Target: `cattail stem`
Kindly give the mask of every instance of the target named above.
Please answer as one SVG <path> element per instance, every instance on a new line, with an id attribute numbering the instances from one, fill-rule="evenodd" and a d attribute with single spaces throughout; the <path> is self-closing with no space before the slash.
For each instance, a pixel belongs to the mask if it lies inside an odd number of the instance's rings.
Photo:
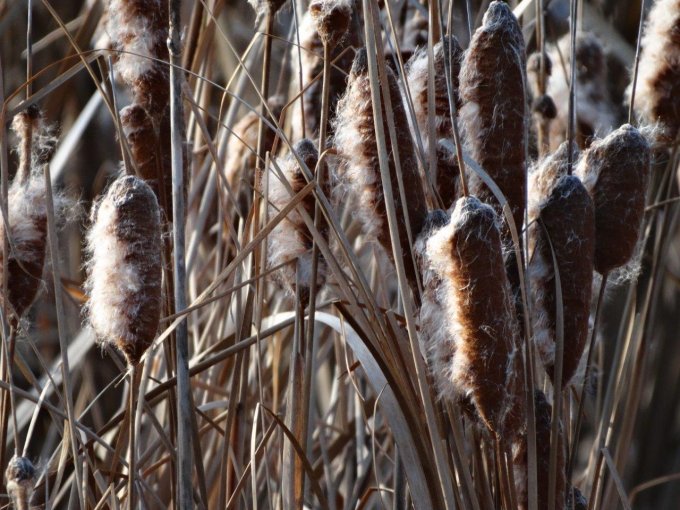
<path id="1" fill-rule="evenodd" d="M 171 156 L 173 220 L 173 244 L 174 250 L 173 265 L 175 310 L 179 312 L 186 308 L 185 224 L 184 179 L 182 136 L 183 128 L 183 114 L 181 90 L 182 76 L 181 63 L 180 19 L 181 0 L 169 0 L 169 30 L 168 48 L 171 62 L 170 69 Z M 188 333 L 186 318 L 178 324 L 176 331 L 176 357 L 178 422 L 177 433 L 178 461 L 179 467 L 177 475 L 179 492 L 178 507 L 182 510 L 193 509 L 192 486 L 192 440 L 190 415 L 193 411 L 191 404 L 192 400 L 188 366 Z"/>
<path id="2" fill-rule="evenodd" d="M 129 406 L 128 410 L 129 416 L 129 441 L 128 488 L 128 500 L 130 510 L 134 510 L 136 506 L 135 479 L 136 473 L 136 443 L 135 439 L 136 411 L 136 395 L 138 390 L 139 384 L 138 374 L 142 374 L 137 365 L 131 365 L 130 370 L 129 399 Z"/>
<path id="3" fill-rule="evenodd" d="M 569 104 L 568 111 L 569 113 L 567 139 L 569 144 L 568 147 L 572 147 L 575 135 L 575 118 L 576 114 L 575 105 L 576 83 L 576 44 L 577 22 L 577 0 L 571 0 L 570 17 L 570 53 L 571 51 L 570 66 L 569 95 Z M 568 163 L 567 174 L 571 176 L 573 164 L 573 153 L 570 149 L 568 152 Z"/>
<path id="4" fill-rule="evenodd" d="M 628 123 L 633 124 L 633 116 L 638 75 L 640 59 L 642 34 L 643 34 L 644 20 L 645 0 L 641 0 L 640 5 L 640 16 L 639 23 L 636 46 L 636 51 L 634 65 L 634 69 L 631 88 L 630 101 L 628 113 Z"/>

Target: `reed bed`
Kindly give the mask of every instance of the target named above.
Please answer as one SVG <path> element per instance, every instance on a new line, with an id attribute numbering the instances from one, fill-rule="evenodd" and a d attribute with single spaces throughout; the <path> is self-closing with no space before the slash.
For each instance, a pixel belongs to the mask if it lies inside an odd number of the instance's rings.
<path id="1" fill-rule="evenodd" d="M 86 0 L 0 2 L 0 119 L 0 472 L 0 505 L 4 508 L 106 508 L 591 510 L 676 508 L 680 493 L 677 309 L 679 298 L 678 174 L 680 159 L 680 2 L 673 0 L 433 1 L 353 0 L 273 1 Z"/>

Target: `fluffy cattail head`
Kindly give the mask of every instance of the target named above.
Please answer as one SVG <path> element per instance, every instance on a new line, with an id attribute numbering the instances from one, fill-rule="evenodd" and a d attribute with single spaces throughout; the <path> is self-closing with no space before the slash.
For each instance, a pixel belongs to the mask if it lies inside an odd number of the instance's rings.
<path id="1" fill-rule="evenodd" d="M 120 51 L 117 58 L 116 68 L 123 79 L 132 89 L 135 101 L 141 105 L 154 117 L 161 115 L 167 105 L 169 96 L 168 70 L 166 66 L 159 61 L 168 61 L 167 39 L 168 35 L 168 21 L 167 0 L 109 0 L 108 30 L 114 49 Z"/>
<path id="2" fill-rule="evenodd" d="M 433 64 L 435 73 L 435 108 L 434 115 L 436 140 L 443 138 L 453 138 L 450 106 L 446 73 L 447 66 L 450 74 L 451 97 L 455 103 L 454 113 L 460 108 L 459 85 L 459 75 L 463 52 L 456 38 L 452 36 L 447 36 L 442 40 L 433 47 L 434 60 Z M 417 125 L 426 147 L 429 145 L 428 112 L 428 52 L 423 48 L 413 56 L 408 65 L 407 78 L 412 97 Z"/>
<path id="3" fill-rule="evenodd" d="M 277 273 L 277 277 L 282 286 L 292 294 L 299 290 L 304 303 L 308 300 L 312 274 L 312 253 L 313 239 L 300 213 L 296 210 L 292 210 L 287 217 L 275 227 L 269 237 L 268 246 L 268 259 L 270 267 L 285 264 Z M 294 154 L 289 154 L 280 164 L 280 169 L 292 192 L 288 191 L 287 187 L 280 179 L 279 175 L 272 166 L 269 171 L 269 213 L 271 217 L 279 213 L 291 200 L 293 196 L 301 191 L 307 183 L 302 169 L 295 154 L 313 173 L 318 162 L 318 151 L 313 142 L 304 138 L 293 147 Z M 309 194 L 303 199 L 301 206 L 310 216 L 314 216 L 315 201 L 313 195 Z M 325 279 L 325 266 L 322 261 L 317 268 L 317 285 L 322 285 Z M 301 289 L 296 289 L 296 280 L 305 286 Z M 297 262 L 297 267 L 292 263 Z"/>
<path id="4" fill-rule="evenodd" d="M 593 203 L 587 191 L 577 176 L 562 175 L 538 205 L 538 222 L 531 225 L 530 234 L 535 249 L 530 261 L 529 274 L 535 305 L 533 309 L 535 342 L 547 372 L 555 385 L 554 369 L 556 341 L 557 305 L 553 251 L 559 274 L 561 286 L 563 325 L 563 357 L 561 387 L 567 386 L 578 368 L 587 339 L 593 274 L 595 242 L 595 220 Z"/>
<path id="5" fill-rule="evenodd" d="M 158 173 L 159 169 L 156 156 L 157 152 L 157 138 L 151 118 L 143 107 L 137 104 L 132 104 L 120 110 L 120 119 L 123 131 L 126 138 L 137 173 L 141 178 L 154 184 L 152 186 L 158 198 Z"/>
<path id="6" fill-rule="evenodd" d="M 150 187 L 142 180 L 134 176 L 123 176 L 113 182 L 102 199 L 92 209 L 92 225 L 87 235 L 89 253 L 87 289 L 89 299 L 87 310 L 90 323 L 100 342 L 114 344 L 125 356 L 130 365 L 137 364 L 154 339 L 158 326 L 161 310 L 161 236 L 160 213 L 157 199 Z"/>
<path id="7" fill-rule="evenodd" d="M 625 264 L 631 259 L 638 240 L 640 227 L 644 212 L 645 197 L 651 162 L 651 149 L 643 135 L 633 126 L 627 124 L 622 126 L 602 140 L 597 141 L 583 154 L 576 171 L 591 195 L 595 209 L 596 234 L 595 255 L 595 269 L 603 275 Z"/>
<path id="8" fill-rule="evenodd" d="M 311 4 L 302 21 L 299 29 L 301 50 L 300 60 L 293 58 L 294 94 L 298 94 L 301 89 L 305 88 L 302 99 L 304 114 L 296 107 L 292 115 L 293 131 L 295 137 L 302 138 L 304 122 L 305 137 L 314 137 L 318 135 L 322 99 L 323 83 L 321 76 L 323 69 L 323 38 L 334 39 L 330 44 L 330 55 L 333 65 L 330 70 L 329 91 L 329 118 L 333 118 L 338 100 L 345 91 L 348 74 L 355 54 L 350 47 L 359 47 L 361 31 L 356 10 L 348 0 L 320 0 Z M 347 23 L 342 29 L 345 18 Z M 298 82 L 301 76 L 302 83 Z"/>
<path id="9" fill-rule="evenodd" d="M 259 21 L 263 16 L 276 14 L 286 2 L 286 0 L 248 0 L 248 2 L 255 11 L 257 16 L 257 21 Z"/>
<path id="10" fill-rule="evenodd" d="M 511 439 L 517 433 L 523 414 L 521 391 L 523 378 L 517 365 L 519 340 L 518 327 L 504 266 L 497 216 L 491 208 L 474 197 L 464 197 L 457 201 L 449 223 L 438 230 L 426 241 L 426 256 L 430 266 L 443 285 L 442 298 L 446 312 L 447 328 L 455 343 L 451 366 L 447 373 L 458 394 L 470 397 L 482 421 L 491 432 L 504 439 Z"/>
<path id="11" fill-rule="evenodd" d="M 475 32 L 462 64 L 460 79 L 460 93 L 463 105 L 460 111 L 461 128 L 472 156 L 497 184 L 509 202 L 517 229 L 522 227 L 525 205 L 525 155 L 524 134 L 526 129 L 525 48 L 521 29 L 509 6 L 502 2 L 494 1 L 490 5 L 484 17 L 483 25 Z M 471 172 L 469 178 L 470 191 L 484 202 L 494 206 L 500 215 L 500 206 L 490 190 L 475 173 Z M 505 243 L 510 242 L 510 231 L 505 227 L 502 232 Z"/>
<path id="12" fill-rule="evenodd" d="M 345 35 L 351 22 L 352 11 L 351 6 L 348 0 L 314 0 L 309 6 L 309 11 L 316 24 L 318 34 L 324 44 L 331 46 L 337 45 Z"/>
<path id="13" fill-rule="evenodd" d="M 355 200 L 358 207 L 355 211 L 369 236 L 379 241 L 389 256 L 393 254 L 386 213 L 380 171 L 366 50 L 362 49 L 357 52 L 348 81 L 348 90 L 339 103 L 335 126 L 335 145 L 342 160 L 339 170 L 340 189 L 349 193 Z M 383 119 L 383 131 L 386 135 L 389 168 L 397 218 L 400 243 L 402 247 L 407 279 L 415 293 L 417 286 L 416 269 L 412 259 L 407 227 L 411 230 L 413 243 L 421 229 L 427 213 L 425 198 L 403 103 L 397 80 L 391 69 L 387 67 L 386 72 L 396 133 L 396 146 L 391 142 L 384 104 L 381 104 Z M 403 201 L 399 189 L 395 154 L 398 154 L 404 191 Z M 404 219 L 408 213 L 408 224 Z"/>
<path id="14" fill-rule="evenodd" d="M 21 457 L 14 455 L 10 461 L 5 472 L 7 490 L 17 509 L 24 509 L 28 510 L 30 498 L 33 492 L 35 481 L 36 469 L 31 461 L 25 457 Z"/>
<path id="15" fill-rule="evenodd" d="M 547 509 L 564 510 L 566 502 L 566 471 L 564 445 L 564 435 L 561 425 L 558 430 L 556 491 L 554 504 L 548 501 L 549 495 L 550 460 L 551 438 L 551 419 L 552 407 L 542 391 L 536 390 L 534 394 L 535 426 L 536 436 L 537 484 L 538 508 Z M 515 482 L 520 510 L 528 509 L 527 486 L 527 474 L 528 460 L 527 437 L 524 432 L 513 445 L 513 465 Z"/>
<path id="16" fill-rule="evenodd" d="M 657 0 L 651 8 L 641 43 L 642 47 L 639 64 L 638 77 L 634 106 L 637 113 L 648 123 L 659 123 L 662 129 L 660 137 L 662 141 L 670 144 L 676 139 L 680 130 L 680 36 L 680 0 Z"/>

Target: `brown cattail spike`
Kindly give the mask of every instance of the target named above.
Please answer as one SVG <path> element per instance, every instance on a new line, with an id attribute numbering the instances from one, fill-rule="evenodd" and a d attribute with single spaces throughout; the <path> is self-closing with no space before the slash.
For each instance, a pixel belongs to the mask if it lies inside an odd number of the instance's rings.
<path id="1" fill-rule="evenodd" d="M 661 139 L 669 144 L 676 140 L 680 129 L 680 36 L 680 0 L 658 0 L 652 5 L 641 44 L 642 48 L 639 65 L 637 85 L 635 94 L 634 105 L 636 112 L 648 123 L 659 123 L 662 129 Z"/>
<path id="2" fill-rule="evenodd" d="M 435 142 L 442 138 L 453 139 L 451 117 L 451 111 L 456 112 L 460 108 L 459 85 L 459 75 L 463 52 L 456 38 L 452 36 L 447 36 L 433 47 L 435 79 L 435 110 L 434 114 L 435 128 Z M 407 72 L 407 77 L 413 101 L 413 105 L 418 129 L 424 142 L 426 152 L 429 145 L 428 112 L 428 55 L 426 50 L 422 49 L 415 54 L 409 62 Z M 451 96 L 455 103 L 455 108 L 450 109 L 448 83 L 447 85 L 446 70 L 448 66 L 450 77 Z M 450 63 L 445 61 L 450 58 Z"/>
<path id="3" fill-rule="evenodd" d="M 28 510 L 30 499 L 34 489 L 36 470 L 32 462 L 27 457 L 20 457 L 15 455 L 11 459 L 5 472 L 7 490 L 17 510 Z"/>
<path id="4" fill-rule="evenodd" d="M 441 200 L 443 206 L 447 209 L 451 207 L 459 196 L 460 180 L 460 172 L 455 150 L 453 143 L 446 139 L 440 139 L 437 144 L 437 163 L 436 174 L 434 175 L 435 189 Z"/>
<path id="5" fill-rule="evenodd" d="M 426 248 L 428 262 L 443 286 L 441 294 L 447 317 L 447 327 L 455 343 L 452 366 L 447 372 L 458 394 L 470 397 L 486 427 L 500 439 L 512 439 L 518 431 L 523 415 L 521 391 L 523 378 L 518 366 L 519 331 L 504 266 L 498 220 L 492 208 L 482 203 L 474 197 L 464 197 L 457 200 L 449 223 L 429 237 Z"/>
<path id="6" fill-rule="evenodd" d="M 300 289 L 300 294 L 306 303 L 309 297 L 309 287 L 311 283 L 312 267 L 312 251 L 313 239 L 299 212 L 292 210 L 286 218 L 277 225 L 269 236 L 268 247 L 268 259 L 270 267 L 286 263 L 278 272 L 277 276 L 282 285 L 293 295 L 296 293 L 296 279 L 304 284 L 304 288 Z M 295 155 L 291 154 L 280 163 L 281 171 L 292 191 L 292 196 L 272 165 L 269 171 L 269 217 L 278 214 L 307 183 L 302 170 Z M 294 146 L 293 150 L 306 166 L 313 173 L 318 163 L 318 152 L 314 143 L 307 139 L 303 139 Z M 315 201 L 314 196 L 310 194 L 303 199 L 301 205 L 310 217 L 314 216 Z M 317 286 L 323 285 L 326 271 L 321 259 L 317 273 Z M 302 274 L 296 274 L 295 260 L 297 263 L 297 270 Z"/>
<path id="7" fill-rule="evenodd" d="M 556 342 L 557 305 L 553 251 L 559 273 L 561 287 L 563 324 L 563 357 L 561 386 L 567 386 L 577 369 L 587 340 L 593 272 L 595 241 L 595 220 L 593 203 L 586 189 L 577 176 L 563 175 L 557 181 L 548 195 L 544 196 L 539 206 L 538 221 L 531 225 L 530 234 L 535 248 L 529 266 L 530 287 L 534 298 L 534 338 L 544 365 L 551 379 L 555 385 L 554 371 Z"/>
<path id="8" fill-rule="evenodd" d="M 554 504 L 548 501 L 549 495 L 550 460 L 551 438 L 551 419 L 552 407 L 541 390 L 536 390 L 534 396 L 536 447 L 538 508 L 545 509 L 564 510 L 566 502 L 566 471 L 564 445 L 564 435 L 561 425 L 558 430 L 557 459 L 557 472 L 555 498 Z M 527 471 L 528 463 L 527 436 L 524 432 L 518 439 L 513 446 L 514 477 L 520 510 L 528 509 L 527 486 Z"/>
<path id="9" fill-rule="evenodd" d="M 168 62 L 167 42 L 168 34 L 168 13 L 166 0 L 109 0 L 108 30 L 115 50 L 120 51 L 116 65 L 119 74 L 132 89 L 135 102 L 144 107 L 154 119 L 159 118 L 168 104 L 169 92 L 168 72 L 167 65 L 158 61 Z"/>
<path id="10" fill-rule="evenodd" d="M 309 11 L 312 18 L 316 24 L 317 32 L 323 44 L 333 47 L 339 44 L 347 31 L 351 21 L 352 13 L 351 3 L 347 0 L 315 0 L 309 4 Z"/>
<path id="11" fill-rule="evenodd" d="M 299 60 L 296 48 L 292 60 L 294 65 L 295 95 L 303 88 L 307 89 L 303 92 L 304 118 L 300 117 L 300 110 L 296 107 L 292 118 L 294 137 L 302 138 L 304 121 L 305 137 L 318 137 L 323 83 L 321 76 L 323 69 L 323 41 L 318 30 L 325 31 L 326 35 L 337 39 L 336 43 L 330 45 L 330 55 L 333 65 L 330 72 L 329 85 L 329 118 L 333 118 L 338 100 L 346 90 L 347 75 L 352 65 L 354 54 L 350 47 L 359 47 L 361 43 L 357 11 L 350 8 L 350 20 L 341 35 L 339 27 L 331 31 L 318 25 L 325 19 L 323 10 L 318 13 L 321 17 L 317 20 L 312 10 L 314 2 L 303 18 L 299 28 L 301 51 Z M 319 3 L 337 10 L 340 16 L 344 16 L 344 2 L 334 1 Z M 299 83 L 301 73 L 302 84 Z"/>
<path id="12" fill-rule="evenodd" d="M 483 24 L 474 34 L 462 65 L 460 79 L 460 93 L 463 104 L 460 115 L 464 137 L 473 157 L 497 184 L 509 203 L 516 226 L 519 231 L 523 223 L 526 184 L 524 139 L 526 126 L 525 49 L 521 28 L 508 5 L 495 0 L 490 5 L 484 17 Z M 475 173 L 471 172 L 469 178 L 470 193 L 476 195 L 484 202 L 493 206 L 500 216 L 500 206 L 491 191 Z M 504 243 L 509 244 L 511 240 L 509 228 L 504 227 L 502 232 Z"/>
<path id="13" fill-rule="evenodd" d="M 161 234 L 159 205 L 153 191 L 144 181 L 134 176 L 123 176 L 114 181 L 103 198 L 92 209 L 92 226 L 88 234 L 88 250 L 90 255 L 86 287 L 89 297 L 87 311 L 90 322 L 100 342 L 113 344 L 124 353 L 129 365 L 136 365 L 153 341 L 158 327 L 161 309 Z"/>
<path id="14" fill-rule="evenodd" d="M 381 179 L 368 72 L 368 64 L 365 49 L 361 49 L 356 55 L 348 81 L 348 90 L 339 103 L 335 126 L 335 145 L 343 161 L 339 169 L 340 189 L 348 191 L 357 202 L 355 211 L 368 235 L 379 241 L 389 256 L 393 255 L 383 195 L 383 186 Z M 407 210 L 410 230 L 414 242 L 423 225 L 427 212 L 421 177 L 418 172 L 413 145 L 398 84 L 393 72 L 386 67 L 387 83 L 390 93 L 397 137 L 396 147 L 392 145 L 385 110 L 383 105 L 383 131 L 386 135 L 392 191 L 395 202 L 399 233 L 407 279 L 413 291 L 417 290 L 416 270 L 412 260 L 405 216 Z M 402 203 L 394 154 L 399 154 L 400 165 L 406 204 Z"/>
<path id="15" fill-rule="evenodd" d="M 637 244 L 641 222 L 644 214 L 645 196 L 650 171 L 651 157 L 651 150 L 647 141 L 637 129 L 630 125 L 626 124 L 610 134 L 605 139 L 594 142 L 581 159 L 576 171 L 593 199 L 595 210 L 596 233 L 595 256 L 595 269 L 603 275 L 627 263 L 631 258 Z"/>

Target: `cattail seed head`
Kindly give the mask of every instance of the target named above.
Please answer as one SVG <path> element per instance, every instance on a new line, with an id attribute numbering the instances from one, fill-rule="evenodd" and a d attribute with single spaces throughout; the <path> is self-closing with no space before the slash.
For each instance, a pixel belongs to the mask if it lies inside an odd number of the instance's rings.
<path id="1" fill-rule="evenodd" d="M 567 385 L 578 368 L 587 339 L 593 274 L 595 242 L 595 215 L 592 200 L 577 176 L 564 175 L 557 180 L 548 194 L 544 196 L 538 207 L 538 222 L 532 223 L 529 234 L 535 249 L 529 263 L 530 287 L 535 302 L 532 311 L 534 319 L 534 340 L 546 370 L 555 386 L 554 372 L 556 343 L 557 305 L 553 251 L 559 274 L 561 287 L 563 324 L 563 340 L 562 387 Z"/>
<path id="2" fill-rule="evenodd" d="M 442 201 L 443 206 L 447 209 L 453 205 L 455 201 L 459 196 L 460 178 L 460 171 L 454 146 L 448 139 L 440 139 L 437 144 L 437 161 L 436 174 L 434 175 L 435 189 Z"/>
<path id="3" fill-rule="evenodd" d="M 460 78 L 460 94 L 463 104 L 459 114 L 464 138 L 472 156 L 497 184 L 509 203 L 518 231 L 523 223 L 526 184 L 524 132 L 527 126 L 526 109 L 525 46 L 520 26 L 508 5 L 499 1 L 493 1 L 484 16 L 483 25 L 475 32 L 462 64 Z M 491 191 L 473 171 L 468 177 L 470 192 L 494 207 L 500 216 L 500 208 Z M 502 233 L 505 244 L 511 241 L 509 228 L 504 227 Z"/>
<path id="4" fill-rule="evenodd" d="M 18 321 L 34 301 L 41 286 L 47 239 L 47 210 L 45 180 L 43 173 L 44 166 L 54 150 L 56 139 L 52 134 L 52 130 L 46 126 L 42 114 L 37 108 L 31 107 L 13 118 L 12 128 L 19 140 L 17 147 L 19 159 L 19 168 L 8 190 L 7 224 L 0 220 L 0 241 L 6 234 L 9 239 L 9 253 L 7 258 L 8 300 L 14 316 L 13 321 Z M 55 216 L 59 221 L 67 201 L 56 192 L 53 199 L 55 208 Z M 0 250 L 0 281 L 2 281 L 4 253 Z M 0 295 L 0 304 L 4 297 Z"/>
<path id="5" fill-rule="evenodd" d="M 574 104 L 576 120 L 576 129 L 575 138 L 581 148 L 588 148 L 594 136 L 604 136 L 614 128 L 618 114 L 611 100 L 607 86 L 607 69 L 605 51 L 598 37 L 591 33 L 585 32 L 579 34 L 576 40 L 575 57 L 576 83 Z M 560 41 L 559 50 L 568 57 L 564 65 L 554 66 L 553 75 L 548 83 L 547 94 L 551 96 L 556 106 L 557 115 L 550 126 L 550 147 L 554 150 L 565 140 L 568 128 L 569 116 L 570 49 L 570 38 L 566 37 Z M 556 54 L 554 58 L 559 58 Z"/>
<path id="6" fill-rule="evenodd" d="M 304 302 L 308 300 L 312 274 L 312 253 L 313 239 L 299 212 L 295 209 L 271 231 L 268 243 L 268 259 L 270 267 L 286 263 L 278 272 L 277 277 L 283 287 L 293 295 L 296 293 L 296 279 L 305 285 L 304 289 L 299 289 Z M 290 202 L 293 196 L 301 191 L 307 183 L 302 170 L 294 154 L 289 154 L 280 164 L 280 169 L 292 190 L 292 196 L 272 165 L 269 170 L 269 216 L 273 217 Z M 318 164 L 318 152 L 314 143 L 307 139 L 302 139 L 292 149 L 312 173 Z M 302 199 L 301 206 L 310 216 L 314 218 L 315 200 L 311 194 Z M 324 285 L 326 271 L 325 265 L 321 260 L 317 269 L 317 286 Z M 296 271 L 301 271 L 302 275 L 296 275 Z M 297 261 L 297 269 L 293 262 Z"/>
<path id="7" fill-rule="evenodd" d="M 455 103 L 454 113 L 460 108 L 459 85 L 459 75 L 463 52 L 456 38 L 452 36 L 447 36 L 433 47 L 435 79 L 435 110 L 434 115 L 436 140 L 453 137 L 446 71 L 448 64 L 444 61 L 450 57 L 450 81 L 452 96 Z M 407 78 L 413 101 L 413 106 L 418 129 L 423 140 L 426 152 L 429 145 L 428 112 L 428 54 L 426 49 L 420 49 L 411 59 L 408 64 Z"/>
<path id="8" fill-rule="evenodd" d="M 248 2 L 255 11 L 257 16 L 256 24 L 264 16 L 269 15 L 273 15 L 277 13 L 283 6 L 286 2 L 286 0 L 248 0 Z"/>
<path id="9" fill-rule="evenodd" d="M 7 490 L 16 508 L 20 510 L 28 510 L 29 506 L 29 502 L 34 489 L 36 470 L 32 462 L 27 457 L 20 457 L 15 455 L 11 459 L 5 472 Z"/>
<path id="10" fill-rule="evenodd" d="M 670 144 L 676 139 L 680 128 L 680 35 L 680 0 L 657 0 L 651 7 L 641 43 L 638 77 L 634 106 L 637 113 L 648 123 L 659 123 L 662 130 L 661 140 Z"/>
<path id="11" fill-rule="evenodd" d="M 551 443 L 551 419 L 552 407 L 541 390 L 536 390 L 534 396 L 536 447 L 538 508 L 547 509 L 564 510 L 566 502 L 566 470 L 564 446 L 564 434 L 561 425 L 558 430 L 556 490 L 554 505 L 549 500 L 550 455 Z M 527 436 L 524 432 L 513 445 L 513 465 L 515 482 L 520 510 L 526 510 L 528 506 L 527 477 L 528 459 Z"/>
<path id="12" fill-rule="evenodd" d="M 156 156 L 158 143 L 152 120 L 144 108 L 136 103 L 123 108 L 120 112 L 120 120 L 138 175 L 150 184 L 156 195 L 160 199 L 158 192 L 158 164 Z"/>
<path id="13" fill-rule="evenodd" d="M 361 49 L 356 55 L 348 81 L 346 93 L 338 104 L 337 116 L 335 122 L 335 145 L 342 160 L 338 173 L 340 184 L 339 191 L 349 193 L 356 202 L 355 214 L 363 225 L 368 236 L 378 240 L 389 256 L 393 256 L 384 201 L 380 172 L 367 60 L 365 49 Z M 405 216 L 407 210 L 410 230 L 414 242 L 423 225 L 427 213 L 425 199 L 406 116 L 397 80 L 390 68 L 386 68 L 387 80 L 392 103 L 392 109 L 397 136 L 396 147 L 392 145 L 384 105 L 380 106 L 383 111 L 383 131 L 386 135 L 386 140 L 393 197 L 395 202 L 400 242 L 402 247 L 407 279 L 413 290 L 417 289 L 416 270 L 412 260 Z M 399 192 L 395 153 L 399 156 L 401 175 L 405 192 L 405 205 Z"/>
<path id="14" fill-rule="evenodd" d="M 116 68 L 121 77 L 132 89 L 135 102 L 142 105 L 155 119 L 162 114 L 168 102 L 169 94 L 168 70 L 166 66 L 156 60 L 168 61 L 167 39 L 168 35 L 168 21 L 167 0 L 109 0 L 108 30 L 114 49 L 122 52 L 117 56 Z"/>
<path id="15" fill-rule="evenodd" d="M 523 379 L 518 366 L 519 331 L 503 260 L 498 219 L 492 208 L 482 203 L 475 197 L 463 197 L 456 202 L 449 223 L 436 231 L 428 238 L 425 251 L 428 263 L 443 285 L 440 296 L 446 311 L 448 332 L 455 341 L 451 368 L 446 372 L 451 379 L 451 386 L 458 394 L 469 397 L 477 410 L 481 420 L 491 432 L 504 439 L 511 439 L 517 432 L 523 416 L 523 408 L 520 393 Z"/>
<path id="16" fill-rule="evenodd" d="M 309 4 L 309 13 L 316 24 L 317 32 L 323 44 L 334 46 L 338 44 L 345 35 L 351 22 L 352 10 L 349 0 L 315 0 Z"/>
<path id="17" fill-rule="evenodd" d="M 602 140 L 595 141 L 580 160 L 576 171 L 592 198 L 595 210 L 596 237 L 595 250 L 595 269 L 603 275 L 625 264 L 631 259 L 638 240 L 640 227 L 644 213 L 645 197 L 650 170 L 651 158 L 651 149 L 643 135 L 633 126 L 627 124 L 622 126 Z"/>
<path id="18" fill-rule="evenodd" d="M 302 137 L 304 123 L 306 137 L 314 137 L 318 135 L 322 102 L 323 82 L 321 75 L 323 71 L 323 42 L 319 30 L 323 31 L 329 37 L 337 39 L 335 43 L 330 45 L 330 57 L 334 63 L 330 70 L 329 89 L 329 118 L 333 118 L 336 111 L 338 101 L 346 89 L 347 75 L 352 65 L 354 53 L 350 48 L 361 46 L 360 27 L 358 23 L 356 10 L 344 1 L 320 1 L 312 4 L 299 25 L 301 51 L 299 61 L 296 53 L 292 60 L 296 95 L 302 88 L 307 87 L 303 94 L 304 118 L 300 115 L 299 109 L 295 108 L 292 119 L 294 136 L 298 138 Z M 349 7 L 349 20 L 342 34 L 339 26 L 330 31 L 318 25 L 324 21 L 325 9 L 336 10 L 339 17 L 345 17 L 345 7 Z M 312 9 L 317 3 L 323 5 L 322 10 L 315 14 Z M 332 134 L 333 126 L 331 125 L 329 134 Z M 302 80 L 300 84 L 300 73 Z"/>
<path id="19" fill-rule="evenodd" d="M 161 310 L 161 239 L 160 212 L 156 197 L 151 189 L 141 178 L 127 175 L 119 178 L 111 184 L 103 198 L 92 209 L 92 225 L 87 235 L 89 257 L 86 287 L 89 298 L 87 309 L 89 321 L 100 342 L 114 344 L 125 356 L 129 365 L 136 365 L 153 341 L 158 327 Z"/>

